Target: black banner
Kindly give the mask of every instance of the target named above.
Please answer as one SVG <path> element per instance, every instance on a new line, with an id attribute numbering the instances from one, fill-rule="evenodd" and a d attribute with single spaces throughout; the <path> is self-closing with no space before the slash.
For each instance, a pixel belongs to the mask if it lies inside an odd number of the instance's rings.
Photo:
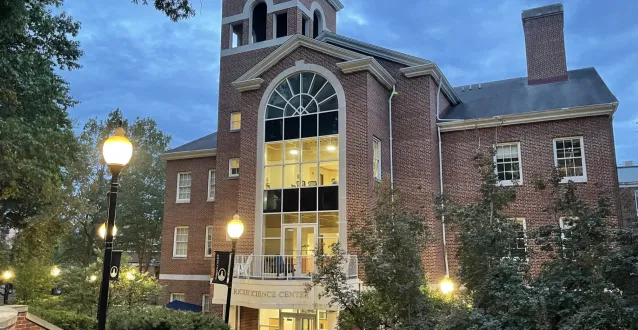
<path id="1" fill-rule="evenodd" d="M 230 260 L 230 256 L 231 252 L 225 251 L 215 251 L 215 259 L 214 276 L 210 284 L 221 284 L 226 285 L 229 277 Z"/>
<path id="2" fill-rule="evenodd" d="M 109 275 L 109 280 L 112 281 L 118 281 L 119 278 L 121 261 L 122 251 L 112 251 L 111 268 L 110 266 Z"/>

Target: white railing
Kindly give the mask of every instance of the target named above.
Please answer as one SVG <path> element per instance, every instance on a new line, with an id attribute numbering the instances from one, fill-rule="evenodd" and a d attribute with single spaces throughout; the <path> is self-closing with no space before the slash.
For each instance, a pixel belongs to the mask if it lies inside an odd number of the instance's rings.
<path id="1" fill-rule="evenodd" d="M 311 255 L 236 255 L 235 259 L 234 274 L 234 278 L 270 280 L 286 280 L 311 279 L 316 268 L 316 257 Z M 347 255 L 345 265 L 343 270 L 349 278 L 358 278 L 358 260 L 356 255 Z"/>

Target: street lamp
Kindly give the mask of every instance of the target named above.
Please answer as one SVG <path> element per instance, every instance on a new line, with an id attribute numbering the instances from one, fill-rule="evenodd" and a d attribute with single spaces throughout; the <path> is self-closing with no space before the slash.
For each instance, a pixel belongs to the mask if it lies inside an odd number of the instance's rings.
<path id="1" fill-rule="evenodd" d="M 121 125 L 114 130 L 114 135 L 108 138 L 104 143 L 102 150 L 104 159 L 111 173 L 111 188 L 108 197 L 108 218 L 106 228 L 104 257 L 102 275 L 102 279 L 98 309 L 98 330 L 105 330 L 107 313 L 109 282 L 109 277 L 113 246 L 113 239 L 115 223 L 117 195 L 119 184 L 118 180 L 123 167 L 128 164 L 132 156 L 133 148 L 131 143 L 125 136 L 125 132 Z"/>
<path id="2" fill-rule="evenodd" d="M 57 266 L 54 266 L 51 271 L 51 275 L 54 277 L 58 277 L 60 275 L 61 271 Z"/>
<path id="3" fill-rule="evenodd" d="M 103 223 L 98 229 L 98 235 L 103 239 L 105 239 L 107 230 L 106 227 L 107 226 L 106 223 Z M 115 224 L 113 225 L 112 236 L 115 237 L 117 233 L 117 227 Z"/>
<path id="4" fill-rule="evenodd" d="M 8 305 L 8 299 L 13 290 L 13 285 L 9 282 L 14 276 L 12 272 L 8 270 L 4 271 L 2 275 L 3 289 L 4 292 L 2 293 L 3 299 L 3 303 L 4 305 Z"/>
<path id="5" fill-rule="evenodd" d="M 227 232 L 232 241 L 232 248 L 230 260 L 229 278 L 227 288 L 228 286 L 225 314 L 225 323 L 229 325 L 229 319 L 231 302 L 232 288 L 232 282 L 234 275 L 234 263 L 236 248 L 236 244 L 237 240 L 241 237 L 244 231 L 244 226 L 238 214 L 235 214 L 232 220 L 228 223 L 227 228 Z"/>
<path id="6" fill-rule="evenodd" d="M 454 284 L 447 276 L 441 281 L 440 286 L 441 292 L 446 295 L 450 293 L 454 290 Z"/>

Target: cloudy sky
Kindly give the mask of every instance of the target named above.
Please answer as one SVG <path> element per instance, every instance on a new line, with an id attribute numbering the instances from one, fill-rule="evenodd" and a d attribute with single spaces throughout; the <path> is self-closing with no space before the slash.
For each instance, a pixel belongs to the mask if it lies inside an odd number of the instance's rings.
<path id="1" fill-rule="evenodd" d="M 217 127 L 217 110 L 220 38 L 221 0 L 204 0 L 194 1 L 198 16 L 186 21 L 174 23 L 151 7 L 133 5 L 129 0 L 66 0 L 64 9 L 83 25 L 79 37 L 85 55 L 81 60 L 82 70 L 62 73 L 70 83 L 72 95 L 82 103 L 70 111 L 80 126 L 89 117 L 103 117 L 110 111 L 119 107 L 127 117 L 154 117 L 162 130 L 173 136 L 172 146 L 177 146 L 213 132 Z M 342 0 L 346 8 L 338 13 L 338 33 L 385 47 L 435 61 L 454 86 L 526 76 L 524 40 L 520 15 L 521 10 L 556 2 L 549 0 L 536 1 L 528 0 L 488 1 Z M 638 7 L 638 1 L 564 0 L 568 69 L 595 67 L 621 103 L 614 120 L 617 161 L 638 160 L 638 22 L 635 18 Z"/>

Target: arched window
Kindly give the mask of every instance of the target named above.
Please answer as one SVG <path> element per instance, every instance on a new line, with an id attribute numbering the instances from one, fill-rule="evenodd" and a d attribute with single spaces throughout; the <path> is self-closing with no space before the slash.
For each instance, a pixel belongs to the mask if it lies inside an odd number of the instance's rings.
<path id="1" fill-rule="evenodd" d="M 267 6 L 265 2 L 261 2 L 254 7 L 252 15 L 252 30 L 253 42 L 261 42 L 266 40 L 267 20 Z"/>
<path id="2" fill-rule="evenodd" d="M 323 247 L 326 254 L 330 252 L 328 247 L 339 240 L 339 133 L 338 116 L 339 102 L 334 87 L 323 76 L 310 72 L 292 74 L 279 83 L 270 96 L 267 105 L 265 120 L 264 173 L 262 185 L 263 191 L 263 213 L 262 250 L 264 255 L 275 255 L 287 256 L 295 264 L 294 271 L 305 274 L 313 271 L 314 263 L 304 261 L 306 257 L 310 259 L 317 247 Z"/>
<path id="3" fill-rule="evenodd" d="M 321 13 L 317 10 L 315 10 L 313 17 L 313 38 L 317 38 L 320 33 L 321 35 L 323 24 Z"/>

